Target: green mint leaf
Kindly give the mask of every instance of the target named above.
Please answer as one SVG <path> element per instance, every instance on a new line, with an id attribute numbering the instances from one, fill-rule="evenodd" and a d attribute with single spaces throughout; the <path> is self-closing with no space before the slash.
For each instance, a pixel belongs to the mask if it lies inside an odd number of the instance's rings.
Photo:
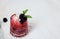
<path id="1" fill-rule="evenodd" d="M 28 18 L 32 18 L 32 16 L 28 15 L 25 16 Z"/>
<path id="2" fill-rule="evenodd" d="M 27 9 L 23 11 L 23 14 L 26 14 L 28 10 L 29 9 Z"/>

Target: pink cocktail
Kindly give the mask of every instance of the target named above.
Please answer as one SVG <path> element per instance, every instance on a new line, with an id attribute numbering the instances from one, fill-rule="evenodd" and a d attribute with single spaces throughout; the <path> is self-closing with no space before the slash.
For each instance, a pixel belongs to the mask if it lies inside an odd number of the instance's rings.
<path id="1" fill-rule="evenodd" d="M 19 22 L 22 20 L 20 19 L 19 18 L 16 14 L 13 14 L 10 18 L 10 32 L 13 36 L 17 37 L 21 37 L 26 35 L 28 32 L 28 27 L 27 24 L 28 26 L 27 21 L 26 19 L 23 23 Z"/>

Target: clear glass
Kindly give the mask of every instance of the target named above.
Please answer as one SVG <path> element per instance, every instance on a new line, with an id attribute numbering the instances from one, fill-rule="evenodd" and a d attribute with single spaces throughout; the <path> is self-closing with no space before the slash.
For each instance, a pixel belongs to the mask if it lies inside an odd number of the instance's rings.
<path id="1" fill-rule="evenodd" d="M 28 32 L 28 26 L 26 25 L 28 25 L 26 20 L 22 25 L 19 21 L 20 21 L 20 20 L 18 16 L 15 15 L 17 14 L 13 14 L 10 18 L 10 32 L 13 36 L 17 37 L 21 37 L 26 35 Z"/>

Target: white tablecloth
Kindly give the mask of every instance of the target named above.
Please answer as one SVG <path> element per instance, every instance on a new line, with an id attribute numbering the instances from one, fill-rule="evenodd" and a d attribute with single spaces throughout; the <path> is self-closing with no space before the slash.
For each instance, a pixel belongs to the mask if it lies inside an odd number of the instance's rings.
<path id="1" fill-rule="evenodd" d="M 1 21 L 0 19 L 1 23 L 2 21 L 1 26 L 4 34 L 4 38 L 7 39 L 60 39 L 60 0 L 0 0 L 0 17 Z M 25 9 L 29 9 L 28 13 L 26 14 L 32 15 L 33 18 L 32 19 L 28 19 L 29 24 L 30 28 L 29 34 L 24 37 L 20 38 L 22 37 L 18 38 L 17 38 L 11 35 L 9 29 L 10 31 L 10 18 L 11 14 L 15 13 L 20 14 L 22 11 L 23 10 Z M 5 16 L 8 20 L 8 22 L 4 23 L 2 19 L 4 18 Z M 1 36 L 3 37 L 2 34 Z M 1 34 L 1 33 L 0 32 L 0 34 Z"/>

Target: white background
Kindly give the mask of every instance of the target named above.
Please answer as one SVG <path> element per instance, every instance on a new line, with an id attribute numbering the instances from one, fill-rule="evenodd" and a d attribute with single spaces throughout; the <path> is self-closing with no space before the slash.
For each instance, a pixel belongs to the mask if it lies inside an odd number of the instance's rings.
<path id="1" fill-rule="evenodd" d="M 60 0 L 0 0 L 0 21 L 2 22 L 2 26 L 1 24 L 2 27 L 2 31 L 3 29 L 5 39 L 60 39 Z M 32 19 L 28 19 L 29 24 L 31 28 L 29 32 L 29 34 L 24 37 L 20 38 L 22 37 L 18 38 L 14 37 L 9 33 L 10 25 L 10 19 L 9 21 L 11 14 L 15 13 L 19 14 L 23 11 L 21 10 L 28 9 L 29 9 L 29 10 L 27 14 L 31 15 L 33 18 Z M 8 22 L 4 23 L 2 19 L 4 18 L 5 16 L 8 20 Z M 3 37 L 3 36 L 2 35 L 2 37 Z"/>

